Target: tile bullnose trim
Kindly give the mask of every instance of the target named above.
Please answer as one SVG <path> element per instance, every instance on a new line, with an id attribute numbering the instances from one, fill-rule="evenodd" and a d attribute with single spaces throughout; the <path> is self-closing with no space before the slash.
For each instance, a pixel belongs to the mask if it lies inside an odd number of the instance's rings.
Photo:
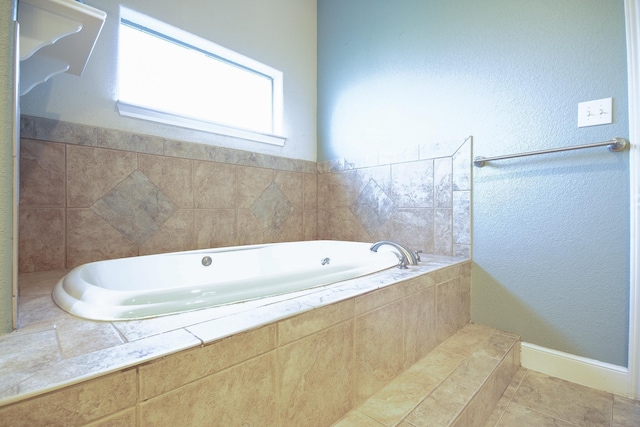
<path id="1" fill-rule="evenodd" d="M 205 160 L 217 162 L 261 167 L 287 171 L 309 173 L 317 173 L 317 166 L 316 162 L 306 160 L 289 158 L 218 146 L 210 144 L 137 133 L 120 130 L 80 124 L 35 116 L 22 115 L 20 119 L 20 126 L 21 138 L 70 144 L 82 145 L 147 154 L 153 154 L 174 157 L 181 157 L 194 160 Z"/>

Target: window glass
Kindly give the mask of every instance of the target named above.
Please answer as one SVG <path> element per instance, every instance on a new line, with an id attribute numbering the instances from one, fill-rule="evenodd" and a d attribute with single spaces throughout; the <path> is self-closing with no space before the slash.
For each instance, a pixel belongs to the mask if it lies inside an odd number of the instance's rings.
<path id="1" fill-rule="evenodd" d="M 207 130 L 247 138 L 243 131 L 275 136 L 280 133 L 282 114 L 282 73 L 272 68 L 189 33 L 124 8 L 120 24 L 118 62 L 118 106 L 122 114 Z"/>

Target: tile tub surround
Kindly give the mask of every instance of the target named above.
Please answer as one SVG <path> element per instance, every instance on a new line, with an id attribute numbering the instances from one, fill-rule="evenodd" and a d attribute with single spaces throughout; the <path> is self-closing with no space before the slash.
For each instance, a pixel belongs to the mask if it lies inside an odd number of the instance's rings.
<path id="1" fill-rule="evenodd" d="M 471 162 L 472 139 L 468 138 L 451 147 L 437 145 L 416 147 L 399 152 L 373 153 L 363 157 L 322 162 L 318 166 L 318 235 L 320 239 L 375 241 L 389 239 L 399 241 L 412 248 L 422 249 L 427 254 L 470 256 L 471 240 L 470 228 Z"/>
<path id="2" fill-rule="evenodd" d="M 0 339 L 2 388 L 0 395 L 0 425 L 212 425 L 288 425 L 329 426 L 470 322 L 470 261 L 452 257 L 427 256 L 421 266 L 403 270 L 393 268 L 380 273 L 290 295 L 139 321 L 117 322 L 89 322 L 72 317 L 54 306 L 49 295 L 52 285 L 64 272 L 29 273 L 21 275 L 21 329 Z"/>
<path id="3" fill-rule="evenodd" d="M 21 121 L 19 268 L 21 272 L 45 271 L 71 268 L 87 262 L 122 257 L 216 247 L 286 241 L 316 240 L 317 192 L 317 163 L 125 132 L 34 117 L 22 116 Z"/>
<path id="4" fill-rule="evenodd" d="M 27 116 L 21 119 L 19 270 L 29 272 L 68 269 L 87 262 L 122 257 L 195 249 L 275 242 L 322 239 L 367 241 L 394 240 L 428 253 L 470 257 L 470 194 L 471 140 L 448 146 L 419 147 L 399 153 L 376 153 L 360 159 L 342 159 L 319 163 L 278 157 L 183 141 Z"/>

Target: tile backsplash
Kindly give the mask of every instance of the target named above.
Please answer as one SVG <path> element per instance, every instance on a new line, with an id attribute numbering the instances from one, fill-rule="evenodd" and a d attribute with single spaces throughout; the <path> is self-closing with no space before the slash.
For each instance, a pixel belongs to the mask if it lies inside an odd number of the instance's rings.
<path id="1" fill-rule="evenodd" d="M 451 156 L 428 158 L 420 150 L 387 163 L 376 160 L 384 155 L 349 162 L 345 159 L 319 163 L 273 156 L 28 116 L 22 116 L 21 121 L 19 269 L 22 273 L 70 268 L 90 261 L 173 251 L 284 241 L 324 239 L 374 241 L 385 239 L 398 241 L 428 253 L 447 255 L 470 255 L 470 140 L 465 141 Z"/>

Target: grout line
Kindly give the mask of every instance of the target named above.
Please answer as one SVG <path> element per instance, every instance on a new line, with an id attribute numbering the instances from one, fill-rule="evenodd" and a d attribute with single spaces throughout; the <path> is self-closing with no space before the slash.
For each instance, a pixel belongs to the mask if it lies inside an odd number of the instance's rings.
<path id="1" fill-rule="evenodd" d="M 512 395 L 508 399 L 508 401 L 504 408 L 502 412 L 499 416 L 497 421 L 495 425 L 497 427 L 502 419 L 507 410 L 512 402 L 520 387 L 522 383 L 528 372 L 529 371 L 525 370 L 525 374 L 520 379 L 517 385 L 516 385 Z M 520 369 L 526 369 L 524 368 L 520 367 L 522 368 Z M 507 389 L 509 386 L 508 384 Z M 504 392 L 503 395 L 504 397 Z"/>

